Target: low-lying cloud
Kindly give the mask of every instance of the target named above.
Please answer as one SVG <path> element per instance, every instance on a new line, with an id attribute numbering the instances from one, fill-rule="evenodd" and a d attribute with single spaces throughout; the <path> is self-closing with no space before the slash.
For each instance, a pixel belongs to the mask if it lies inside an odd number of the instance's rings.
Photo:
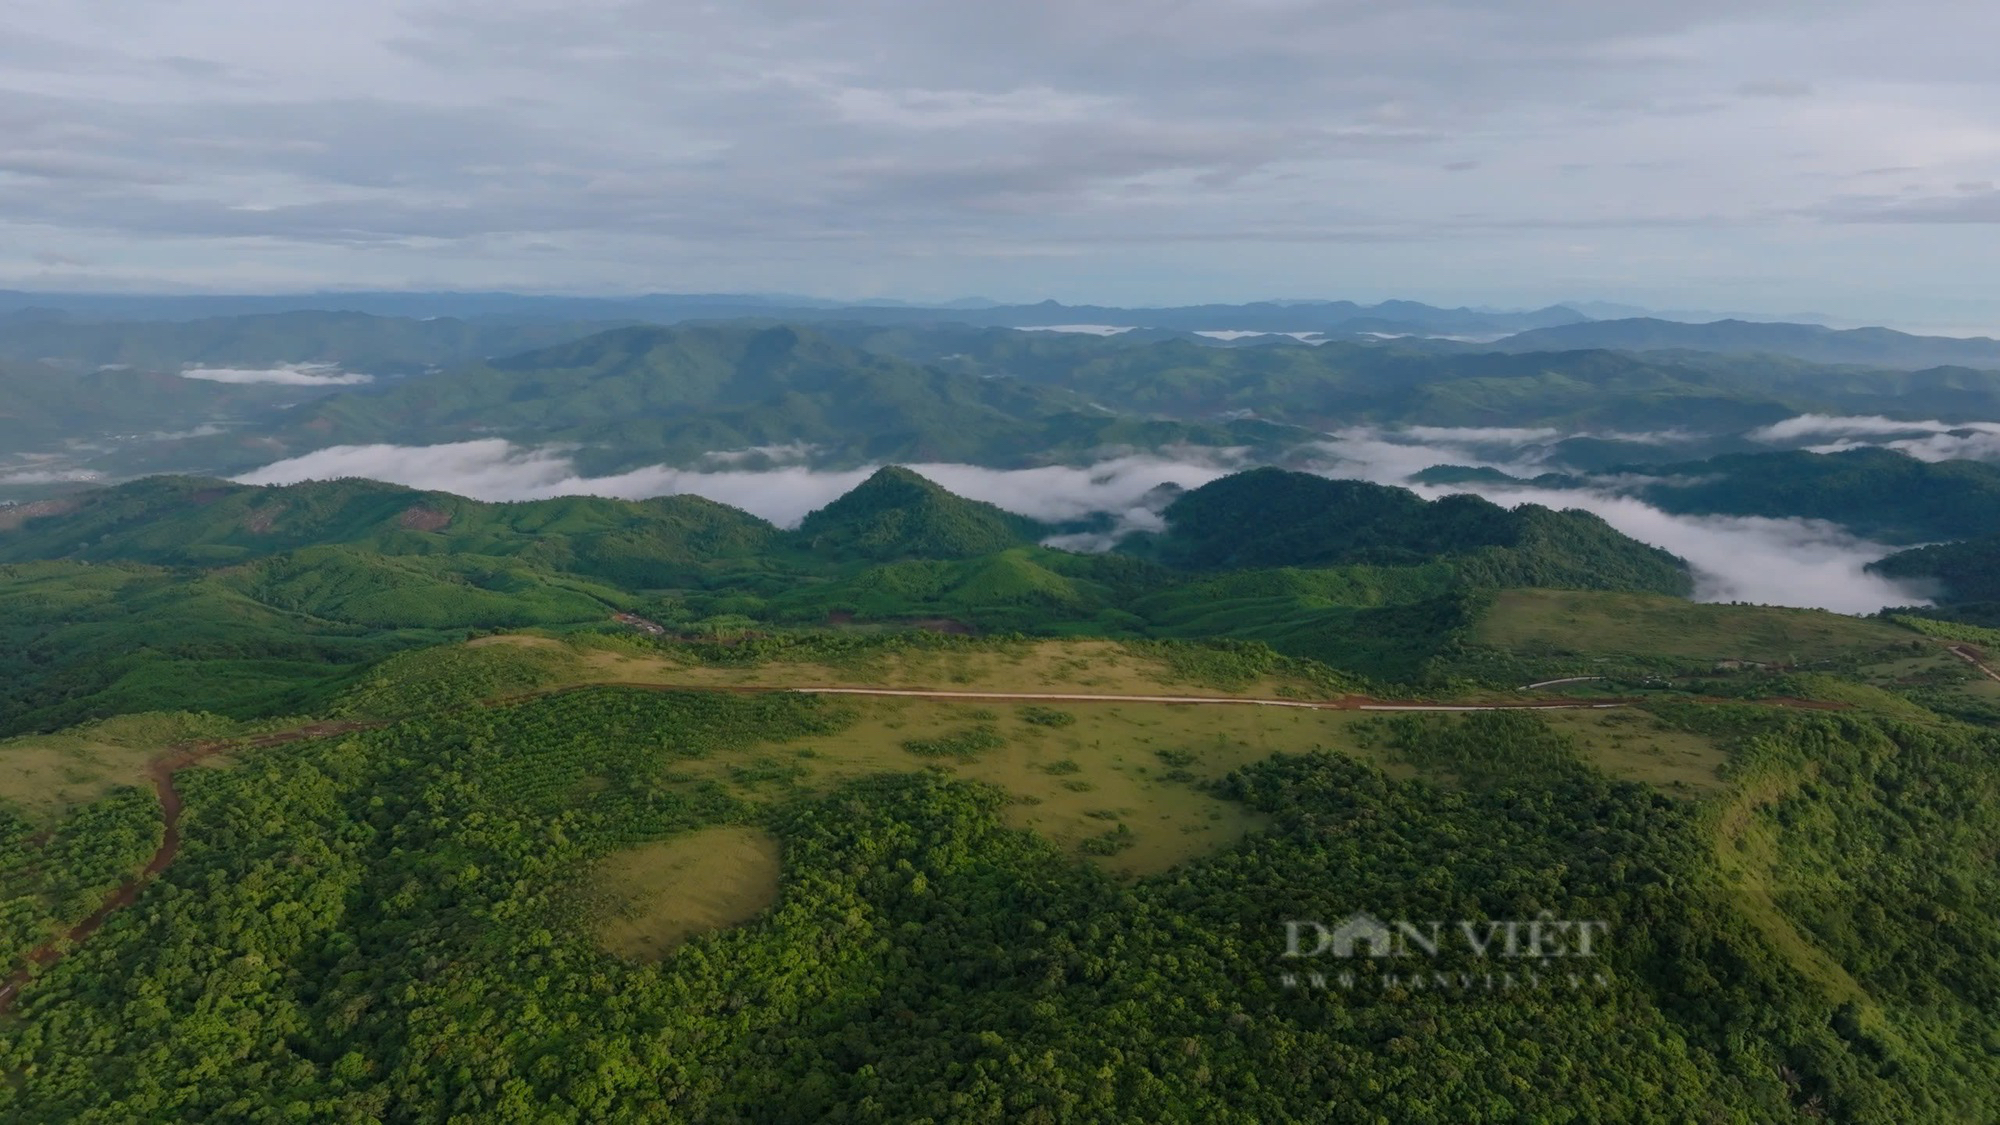
<path id="1" fill-rule="evenodd" d="M 183 378 L 231 384 L 260 384 L 306 386 L 340 386 L 365 384 L 373 381 L 373 375 L 343 371 L 335 364 L 303 364 L 282 364 L 266 368 L 204 367 L 186 367 L 179 373 Z"/>
<path id="2" fill-rule="evenodd" d="M 1809 452 L 1834 453 L 1861 448 L 1884 448 L 1928 462 L 1967 460 L 2000 462 L 2000 422 L 1979 421 L 1950 423 L 1938 420 L 1900 420 L 1879 416 L 1833 416 L 1804 415 L 1750 432 L 1749 438 L 1770 444 L 1794 444 L 1822 437 L 1836 440 L 1805 446 Z"/>
<path id="3" fill-rule="evenodd" d="M 688 493 L 737 507 L 782 526 L 796 526 L 806 514 L 829 503 L 866 479 L 879 466 L 833 471 L 791 466 L 759 470 L 693 469 L 653 466 L 608 476 L 583 477 L 563 449 L 525 449 L 500 438 L 421 447 L 373 445 L 331 447 L 272 464 L 235 479 L 245 484 L 283 484 L 346 477 L 363 477 L 494 501 L 542 499 L 562 495 L 591 495 L 630 499 Z M 1231 451 L 1210 450 L 1180 458 L 1133 454 L 1085 466 L 1050 466 L 1009 470 L 959 464 L 914 464 L 907 466 L 955 493 L 1054 524 L 1106 513 L 1144 522 L 1144 497 L 1164 482 L 1194 488 L 1241 468 Z"/>
<path id="4" fill-rule="evenodd" d="M 782 526 L 791 526 L 867 479 L 874 467 L 835 471 L 788 466 L 758 470 L 649 467 L 599 478 L 580 475 L 563 449 L 525 449 L 498 438 L 423 447 L 379 445 L 333 447 L 270 465 L 236 479 L 248 484 L 282 484 L 314 479 L 365 477 L 500 502 L 582 494 L 631 499 L 688 493 L 738 507 Z M 1697 573 L 1699 600 L 1753 602 L 1859 613 L 1924 601 L 1919 592 L 1867 572 L 1865 566 L 1891 552 L 1891 548 L 1860 539 L 1829 523 L 1800 519 L 1672 515 L 1630 496 L 1604 491 L 1569 491 L 1476 484 L 1415 489 L 1426 497 L 1468 491 L 1508 506 L 1530 503 L 1591 511 L 1627 535 L 1685 557 Z M 1113 530 L 1058 537 L 1050 545 L 1100 551 L 1127 532 L 1160 528 L 1161 484 L 1195 488 L 1247 466 L 1231 451 L 1188 450 L 1174 456 L 1130 455 L 1087 465 L 1006 470 L 959 464 L 916 464 L 908 467 L 959 494 L 1053 524 L 1110 515 Z M 1307 466 L 1323 476 L 1395 481 L 1437 460 L 1416 464 L 1409 447 L 1377 439 L 1348 441 L 1345 459 L 1330 457 Z M 1395 463 L 1368 460 L 1387 449 Z"/>
<path id="5" fill-rule="evenodd" d="M 1600 492 L 1472 486 L 1416 487 L 1421 495 L 1432 496 L 1469 491 L 1506 506 L 1534 503 L 1557 509 L 1572 508 L 1590 511 L 1624 534 L 1685 558 L 1696 575 L 1696 600 L 1712 602 L 1742 601 L 1762 604 L 1821 608 L 1843 613 L 1868 614 L 1887 606 L 1924 604 L 1928 601 L 1918 590 L 1868 572 L 1865 566 L 1893 552 L 1894 548 L 1859 538 L 1832 523 L 1801 518 L 1672 515 L 1633 497 Z"/>

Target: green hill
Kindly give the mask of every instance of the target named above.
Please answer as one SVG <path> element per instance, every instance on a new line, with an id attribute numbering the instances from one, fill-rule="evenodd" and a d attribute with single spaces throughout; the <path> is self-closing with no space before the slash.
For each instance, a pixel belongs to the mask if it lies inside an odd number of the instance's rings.
<path id="1" fill-rule="evenodd" d="M 1680 350 L 1736 354 L 1784 356 L 1824 364 L 1866 364 L 1880 367 L 1914 369 L 1951 365 L 2000 370 L 2000 342 L 1989 338 L 1960 338 L 1913 335 L 1879 327 L 1840 330 L 1812 324 L 1754 322 L 1727 320 L 1698 324 L 1650 318 L 1631 318 L 1539 327 L 1497 342 L 1493 348 L 1510 351 L 1545 351 L 1591 348 L 1643 351 Z"/>
<path id="2" fill-rule="evenodd" d="M 1150 430 L 1063 389 L 949 372 L 858 350 L 795 327 L 724 326 L 632 327 L 400 384 L 382 392 L 338 395 L 307 409 L 275 436 L 290 453 L 340 443 L 433 443 L 499 435 L 521 441 L 580 443 L 579 463 L 596 472 L 662 462 L 690 465 L 711 452 L 806 446 L 816 462 L 848 464 L 887 460 L 1020 464 L 1027 450 L 1046 458 L 1132 440 L 1234 444 L 1272 440 L 1276 428 L 1254 423 L 1223 424 L 1153 423 Z"/>
<path id="3" fill-rule="evenodd" d="M 888 330 L 854 327 L 839 334 L 858 346 L 961 372 L 1007 377 L 1076 391 L 1113 408 L 1189 419 L 1233 412 L 1325 430 L 1365 423 L 1383 425 L 1556 426 L 1571 430 L 1661 431 L 1669 428 L 1732 435 L 1803 413 L 1876 414 L 1912 418 L 1988 418 L 2000 416 L 2000 385 L 1990 373 L 1961 366 L 1912 371 L 1815 363 L 1768 355 L 1750 356 L 1687 351 L 1635 353 L 1577 346 L 1511 352 L 1442 341 L 1274 343 L 1222 348 L 1192 340 L 1147 338 L 1138 333 L 1108 338 L 949 327 Z"/>
<path id="4" fill-rule="evenodd" d="M 0 454 L 60 450 L 73 443 L 104 443 L 196 429 L 212 423 L 270 419 L 283 407 L 326 392 L 320 389 L 291 386 L 238 385 L 187 379 L 172 374 L 127 370 L 68 371 L 47 363 L 0 359 Z"/>
<path id="5" fill-rule="evenodd" d="M 109 365 L 172 373 L 186 366 L 265 368 L 288 364 L 330 363 L 375 376 L 421 373 L 438 366 L 456 365 L 548 345 L 604 329 L 605 324 L 555 318 L 529 320 L 520 318 L 388 317 L 350 311 L 298 310 L 292 311 L 183 320 L 103 321 L 40 313 L 0 315 L 0 358 L 45 360 L 65 370 L 90 370 Z"/>
<path id="6" fill-rule="evenodd" d="M 1645 472 L 1668 480 L 1643 489 L 1640 495 L 1653 504 L 1675 513 L 1815 518 L 1839 523 L 1859 534 L 1895 544 L 1976 537 L 2000 527 L 2000 466 L 1973 461 L 1926 462 L 1891 450 L 1864 448 L 1825 454 L 1800 451 L 1734 455 L 1644 468 Z"/>
<path id="7" fill-rule="evenodd" d="M 2000 534 L 1975 539 L 1924 546 L 1893 554 L 1870 565 L 1870 570 L 1891 578 L 1926 586 L 1944 614 L 1988 625 L 2000 623 Z"/>
<path id="8" fill-rule="evenodd" d="M 526 563 L 641 586 L 669 584 L 685 568 L 721 559 L 754 557 L 772 546 L 778 530 L 747 513 L 688 494 L 632 502 L 578 496 L 500 505 L 358 479 L 275 486 L 250 486 L 199 478 L 158 476 L 72 497 L 55 504 L 57 511 L 0 532 L 0 561 L 63 558 L 136 561 L 168 565 L 220 565 L 337 543 L 389 555 L 462 554 L 519 558 Z"/>
<path id="9" fill-rule="evenodd" d="M 1197 568 L 1240 568 L 1420 565 L 1440 558 L 1450 560 L 1466 581 L 1485 586 L 1537 585 L 1686 594 L 1693 587 L 1684 565 L 1674 556 L 1626 537 L 1592 514 L 1525 505 L 1511 511 L 1473 495 L 1452 495 L 1428 502 L 1405 489 L 1264 468 L 1226 477 L 1185 494 L 1166 510 L 1167 531 L 1134 544 L 1133 549 L 1167 564 Z"/>
<path id="10" fill-rule="evenodd" d="M 931 559 L 961 559 L 990 554 L 1034 542 L 1044 529 L 1034 521 L 1007 512 L 991 504 L 960 498 L 910 470 L 892 466 L 883 468 L 853 490 L 806 517 L 796 534 L 798 542 L 809 550 L 834 557 L 885 560 L 904 558 Z"/>

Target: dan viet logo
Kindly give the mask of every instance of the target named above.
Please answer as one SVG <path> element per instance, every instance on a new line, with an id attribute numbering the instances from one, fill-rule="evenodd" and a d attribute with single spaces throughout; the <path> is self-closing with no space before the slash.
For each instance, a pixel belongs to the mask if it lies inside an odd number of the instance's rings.
<path id="1" fill-rule="evenodd" d="M 1337 992 L 1380 991 L 1498 992 L 1602 989 L 1611 983 L 1602 961 L 1609 936 L 1609 924 L 1601 920 L 1559 919 L 1546 910 L 1532 919 L 1385 921 L 1362 911 L 1332 925 L 1310 920 L 1285 920 L 1279 982 L 1284 989 Z"/>

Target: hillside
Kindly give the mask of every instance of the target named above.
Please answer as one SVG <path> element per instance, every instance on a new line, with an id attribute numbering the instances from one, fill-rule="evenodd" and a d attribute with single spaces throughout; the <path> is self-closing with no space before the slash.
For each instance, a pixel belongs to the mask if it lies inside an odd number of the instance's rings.
<path id="1" fill-rule="evenodd" d="M 1985 535 L 2000 524 L 2000 465 L 1971 461 L 1927 462 L 1890 450 L 1864 448 L 1825 454 L 1801 451 L 1724 456 L 1702 461 L 1649 466 L 1637 471 L 1669 479 L 1640 489 L 1640 496 L 1669 512 L 1780 517 L 1795 516 L 1832 521 L 1870 538 L 1902 544 Z"/>
<path id="2" fill-rule="evenodd" d="M 1018 464 L 1131 441 L 1229 444 L 1268 442 L 1280 434 L 1271 426 L 1161 424 L 1117 416 L 1059 389 L 946 372 L 860 351 L 791 327 L 622 328 L 565 344 L 401 384 L 379 394 L 343 394 L 313 406 L 275 436 L 289 452 L 343 443 L 394 442 L 425 444 L 498 435 L 519 441 L 580 443 L 579 462 L 596 472 L 656 463 L 696 464 L 707 453 L 778 447 L 803 448 L 817 463 L 848 464 L 893 460 Z"/>
<path id="3" fill-rule="evenodd" d="M 537 320 L 386 317 L 355 312 L 308 309 L 184 320 L 107 320 L 65 315 L 45 309 L 0 314 L 0 358 L 44 361 L 65 370 L 88 371 L 111 365 L 172 374 L 187 366 L 261 368 L 306 364 L 330 364 L 377 376 L 415 375 L 442 366 L 453 366 L 545 346 L 600 331 L 606 325 L 555 318 Z"/>
<path id="4" fill-rule="evenodd" d="M 830 504 L 807 515 L 796 533 L 798 541 L 806 550 L 834 556 L 878 560 L 901 559 L 959 559 L 990 554 L 1032 543 L 1046 531 L 1033 521 L 992 505 L 960 498 L 916 473 L 893 465 L 877 471 L 863 483 Z"/>
<path id="5" fill-rule="evenodd" d="M 1166 532 L 1136 542 L 1129 548 L 1169 564 L 1198 568 L 1237 568 L 1419 565 L 1438 558 L 1452 563 L 1466 581 L 1487 586 L 1537 585 L 1646 590 L 1684 595 L 1692 586 L 1683 562 L 1620 534 L 1594 516 L 1580 511 L 1555 512 L 1532 504 L 1509 510 L 1472 495 L 1455 495 L 1428 502 L 1404 489 L 1265 468 L 1229 476 L 1180 496 L 1165 512 Z"/>
<path id="6" fill-rule="evenodd" d="M 0 459 L 20 454 L 61 454 L 66 446 L 165 439 L 174 432 L 273 419 L 280 408 L 326 393 L 323 389 L 288 386 L 235 385 L 181 378 L 174 374 L 120 370 L 69 371 L 48 363 L 0 358 Z"/>
<path id="7" fill-rule="evenodd" d="M 667 584 L 676 569 L 726 558 L 751 558 L 773 546 L 776 528 L 741 511 L 685 494 L 635 502 L 579 497 L 493 505 L 446 494 L 354 479 L 281 486 L 250 486 L 199 478 L 159 476 L 80 495 L 52 504 L 53 512 L 0 531 L 0 562 L 45 559 L 123 560 L 168 565 L 222 565 L 315 546 L 344 545 L 388 555 L 466 555 L 512 557 L 539 565 L 640 586 Z"/>
<path id="8" fill-rule="evenodd" d="M 1536 352 L 1576 349 L 1609 349 L 1625 351 L 1688 351 L 1785 356 L 1822 364 L 1857 365 L 1912 370 L 1950 365 L 2000 371 L 2000 342 L 1992 339 L 1919 336 L 1883 328 L 1833 329 L 1818 325 L 1723 320 L 1699 325 L 1648 317 L 1554 325 L 1527 330 L 1490 345 L 1497 350 Z"/>
<path id="9" fill-rule="evenodd" d="M 1554 426 L 1571 431 L 1607 430 L 1639 433 L 1678 429 L 1730 436 L 1802 413 L 1871 414 L 1916 418 L 2000 418 L 2000 379 L 1963 366 L 1914 371 L 1690 351 L 1636 353 L 1600 348 L 1495 350 L 1494 346 L 1417 340 L 1349 341 L 1306 345 L 1287 340 L 1237 347 L 1135 334 L 1108 337 L 941 327 L 887 329 L 850 326 L 825 329 L 855 346 L 965 373 L 1002 376 L 1074 390 L 1110 407 L 1189 418 L 1236 411 L 1328 431 L 1356 425 Z M 1629 460 L 1646 449 L 1634 446 L 1615 459 Z"/>
<path id="10" fill-rule="evenodd" d="M 1971 603 L 1988 603 L 1987 614 L 2000 607 L 2000 533 L 1957 542 L 1928 545 L 1896 553 L 1871 564 L 1870 569 L 1889 577 L 1926 583 L 1934 587 L 1936 598 L 1943 604 L 1956 607 Z"/>

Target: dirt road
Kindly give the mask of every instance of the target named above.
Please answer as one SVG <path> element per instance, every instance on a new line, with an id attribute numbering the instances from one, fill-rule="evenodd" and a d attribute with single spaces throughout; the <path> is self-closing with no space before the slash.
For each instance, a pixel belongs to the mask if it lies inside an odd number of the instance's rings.
<path id="1" fill-rule="evenodd" d="M 1971 664 L 1987 677 L 1996 681 L 2000 681 L 2000 674 L 1980 660 L 1976 651 L 1960 645 L 1948 645 L 1948 650 L 1961 659 Z"/>
<path id="2" fill-rule="evenodd" d="M 766 690 L 805 694 L 922 698 L 950 701 L 1043 702 L 1098 702 L 1266 706 L 1321 710 L 1420 711 L 1455 712 L 1533 709 L 1605 709 L 1629 705 L 1630 700 L 1586 701 L 1562 699 L 1483 704 L 1435 704 L 1412 702 L 1383 702 L 1360 696 L 1324 701 L 1239 697 L 1056 693 L 951 691 L 939 690 L 807 686 Z"/>
<path id="3" fill-rule="evenodd" d="M 89 916 L 61 937 L 42 944 L 29 952 L 26 964 L 0 985 L 0 1013 L 5 1013 L 36 967 L 46 967 L 61 959 L 68 947 L 82 942 L 99 929 L 112 913 L 136 901 L 143 888 L 171 864 L 181 848 L 179 824 L 185 801 L 172 781 L 174 773 L 222 751 L 268 747 L 315 737 L 324 737 L 383 724 L 371 722 L 323 722 L 247 738 L 185 744 L 168 749 L 147 767 L 161 808 L 163 824 L 162 842 L 138 876 L 126 880 Z"/>

